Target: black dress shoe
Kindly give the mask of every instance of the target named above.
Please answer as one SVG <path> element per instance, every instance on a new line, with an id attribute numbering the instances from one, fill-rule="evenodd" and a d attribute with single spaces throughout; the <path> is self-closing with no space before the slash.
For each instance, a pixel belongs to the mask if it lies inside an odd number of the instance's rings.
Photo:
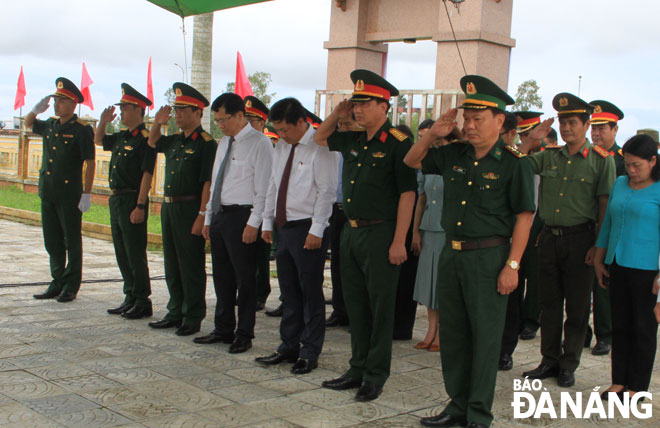
<path id="1" fill-rule="evenodd" d="M 265 302 L 263 301 L 257 301 L 256 304 L 256 311 L 259 311 L 264 309 L 265 307 Z"/>
<path id="2" fill-rule="evenodd" d="M 362 379 L 357 379 L 352 377 L 347 374 L 345 374 L 340 377 L 332 380 L 322 382 L 322 387 L 335 390 L 345 390 L 360 387 L 362 383 Z"/>
<path id="3" fill-rule="evenodd" d="M 285 362 L 291 363 L 296 362 L 298 356 L 285 355 L 278 352 L 275 352 L 267 356 L 259 357 L 255 358 L 256 362 L 268 365 L 276 365 Z"/>
<path id="4" fill-rule="evenodd" d="M 512 369 L 513 367 L 513 362 L 512 355 L 510 354 L 501 354 L 500 357 L 498 365 L 498 370 L 503 371 L 508 371 Z"/>
<path id="5" fill-rule="evenodd" d="M 126 319 L 131 319 L 131 320 L 144 318 L 153 316 L 153 310 L 151 306 L 143 307 L 134 306 L 129 310 L 121 314 L 121 316 Z"/>
<path id="6" fill-rule="evenodd" d="M 291 369 L 291 374 L 305 374 L 309 373 L 313 370 L 318 367 L 317 361 L 313 361 L 305 359 L 298 359 Z"/>
<path id="7" fill-rule="evenodd" d="M 73 301 L 76 297 L 76 294 L 66 291 L 62 291 L 57 298 L 57 302 L 64 303 Z"/>
<path id="8" fill-rule="evenodd" d="M 467 426 L 467 428 L 488 428 L 487 426 L 481 423 L 475 422 L 470 422 Z"/>
<path id="9" fill-rule="evenodd" d="M 265 313 L 267 316 L 274 317 L 282 317 L 283 313 L 283 304 L 280 304 L 276 309 L 265 311 Z"/>
<path id="10" fill-rule="evenodd" d="M 575 378 L 574 371 L 572 371 L 563 369 L 559 371 L 558 381 L 558 385 L 562 387 L 570 387 L 574 385 L 575 383 Z"/>
<path id="11" fill-rule="evenodd" d="M 133 305 L 126 302 L 123 302 L 121 305 L 115 308 L 107 309 L 107 313 L 109 314 L 116 315 L 120 315 L 130 310 L 133 306 Z"/>
<path id="12" fill-rule="evenodd" d="M 523 372 L 523 377 L 526 377 L 530 379 L 543 379 L 551 377 L 557 377 L 559 374 L 559 366 L 551 366 L 547 364 L 541 363 L 537 368 L 527 372 Z"/>
<path id="13" fill-rule="evenodd" d="M 193 339 L 193 342 L 199 344 L 208 344 L 219 343 L 221 342 L 227 344 L 231 344 L 234 340 L 234 335 L 223 335 L 213 332 L 207 335 L 198 337 Z"/>
<path id="14" fill-rule="evenodd" d="M 233 342 L 229 347 L 228 352 L 233 354 L 246 352 L 248 350 L 252 347 L 252 343 L 251 339 L 245 339 L 236 337 Z"/>
<path id="15" fill-rule="evenodd" d="M 196 333 L 200 331 L 200 325 L 182 325 L 182 326 L 178 328 L 174 333 L 178 336 L 189 336 Z"/>
<path id="16" fill-rule="evenodd" d="M 161 329 L 172 328 L 177 327 L 177 328 L 181 326 L 181 320 L 173 320 L 163 319 L 163 320 L 151 322 L 148 323 L 148 326 L 157 329 Z"/>
<path id="17" fill-rule="evenodd" d="M 52 299 L 58 297 L 60 293 L 58 292 L 46 290 L 44 293 L 38 294 L 34 294 L 33 297 L 40 300 L 45 299 Z"/>
<path id="18" fill-rule="evenodd" d="M 367 401 L 371 401 L 377 399 L 382 392 L 383 386 L 365 380 L 357 392 L 355 398 L 358 401 L 366 402 Z"/>
<path id="19" fill-rule="evenodd" d="M 597 342 L 593 349 L 592 349 L 591 353 L 596 356 L 600 356 L 609 354 L 611 349 L 611 345 L 607 343 L 603 342 Z"/>
<path id="20" fill-rule="evenodd" d="M 325 322 L 326 327 L 345 326 L 349 324 L 347 318 L 338 316 L 333 312 L 330 316 Z"/>
<path id="21" fill-rule="evenodd" d="M 531 340 L 535 338 L 537 334 L 537 331 L 531 328 L 527 327 L 526 327 L 520 332 L 519 336 L 519 340 Z"/>
<path id="22" fill-rule="evenodd" d="M 443 412 L 436 416 L 428 417 L 421 418 L 420 422 L 423 426 L 432 427 L 451 427 L 458 426 L 465 427 L 467 424 L 466 418 L 456 417 Z"/>

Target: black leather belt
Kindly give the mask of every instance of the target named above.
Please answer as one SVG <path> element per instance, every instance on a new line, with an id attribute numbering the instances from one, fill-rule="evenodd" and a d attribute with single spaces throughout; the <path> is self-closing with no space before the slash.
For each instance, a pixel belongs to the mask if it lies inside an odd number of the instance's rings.
<path id="1" fill-rule="evenodd" d="M 184 195 L 180 196 L 164 196 L 163 200 L 164 200 L 165 203 L 175 203 L 191 201 L 199 200 L 201 199 L 199 195 Z"/>
<path id="2" fill-rule="evenodd" d="M 234 204 L 232 205 L 221 205 L 222 210 L 220 211 L 225 212 L 232 212 L 245 209 L 251 209 L 254 207 L 251 205 L 244 205 Z"/>
<path id="3" fill-rule="evenodd" d="M 579 233 L 587 231 L 591 231 L 595 229 L 595 224 L 592 222 L 588 222 L 573 226 L 552 226 L 544 225 L 543 230 L 555 236 L 561 237 Z"/>
<path id="4" fill-rule="evenodd" d="M 138 191 L 131 189 L 111 189 L 112 195 L 126 194 L 129 193 L 135 193 Z"/>
<path id="5" fill-rule="evenodd" d="M 352 219 L 348 219 L 348 224 L 353 228 L 358 228 L 363 227 L 370 226 L 383 223 L 386 221 L 384 220 L 368 220 Z"/>
<path id="6" fill-rule="evenodd" d="M 510 240 L 509 238 L 499 237 L 494 237 L 492 238 L 481 239 L 471 240 L 455 240 L 447 239 L 447 244 L 450 245 L 453 250 L 461 251 L 491 248 L 495 247 L 509 244 Z"/>
<path id="7" fill-rule="evenodd" d="M 287 221 L 282 227 L 283 228 L 289 228 L 304 225 L 311 225 L 312 223 L 312 219 L 310 218 L 306 218 L 308 219 L 303 219 L 291 221 Z"/>

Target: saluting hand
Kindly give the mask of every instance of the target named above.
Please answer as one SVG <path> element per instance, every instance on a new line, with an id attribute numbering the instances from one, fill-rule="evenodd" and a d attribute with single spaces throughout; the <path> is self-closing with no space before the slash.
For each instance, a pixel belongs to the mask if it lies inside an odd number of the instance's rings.
<path id="1" fill-rule="evenodd" d="M 513 269 L 509 266 L 505 265 L 501 271 L 498 277 L 497 287 L 497 291 L 502 295 L 509 295 L 517 288 L 518 284 L 518 271 Z"/>
<path id="2" fill-rule="evenodd" d="M 171 106 L 167 105 L 161 107 L 158 111 L 154 117 L 154 121 L 156 124 L 163 125 L 167 123 L 171 115 L 172 110 Z"/>
<path id="3" fill-rule="evenodd" d="M 396 243 L 392 243 L 389 249 L 388 258 L 389 262 L 394 265 L 400 265 L 404 263 L 407 259 L 407 253 L 405 243 L 401 244 Z"/>
<path id="4" fill-rule="evenodd" d="M 529 135 L 530 139 L 537 140 L 541 140 L 544 138 L 546 138 L 550 130 L 551 126 L 554 122 L 554 118 L 550 118 L 545 120 L 531 131 L 530 131 Z"/>
<path id="5" fill-rule="evenodd" d="M 33 108 L 31 112 L 37 115 L 46 111 L 49 107 L 49 101 L 51 96 L 49 95 L 40 100 Z"/>
<path id="6" fill-rule="evenodd" d="M 457 125 L 456 118 L 459 111 L 455 108 L 449 110 L 440 116 L 430 129 L 431 134 L 436 137 L 445 137 L 451 133 L 455 129 Z"/>
<path id="7" fill-rule="evenodd" d="M 100 117 L 100 123 L 109 123 L 115 120 L 116 116 L 115 111 L 115 106 L 110 106 L 103 110 L 103 111 Z"/>
<path id="8" fill-rule="evenodd" d="M 339 119 L 349 119 L 353 110 L 353 103 L 346 99 L 339 102 L 335 108 L 334 107 L 333 114 Z"/>

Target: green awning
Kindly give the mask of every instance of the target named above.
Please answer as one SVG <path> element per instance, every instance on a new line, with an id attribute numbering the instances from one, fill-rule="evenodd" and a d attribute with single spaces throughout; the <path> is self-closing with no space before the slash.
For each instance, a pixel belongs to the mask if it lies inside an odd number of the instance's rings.
<path id="1" fill-rule="evenodd" d="M 207 13 L 219 10 L 252 4 L 272 0 L 146 0 L 169 11 L 183 17 Z"/>

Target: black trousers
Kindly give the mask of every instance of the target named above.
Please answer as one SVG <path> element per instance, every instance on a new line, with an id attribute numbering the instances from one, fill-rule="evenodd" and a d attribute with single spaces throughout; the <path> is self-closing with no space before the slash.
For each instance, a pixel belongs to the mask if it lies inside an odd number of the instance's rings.
<path id="1" fill-rule="evenodd" d="M 256 305 L 256 279 L 257 243 L 247 244 L 242 243 L 242 235 L 251 211 L 251 207 L 241 207 L 236 209 L 226 210 L 213 216 L 210 228 L 210 238 L 213 267 L 213 274 L 214 286 L 217 299 L 215 315 L 215 332 L 221 335 L 228 336 L 234 335 L 246 339 L 254 338 L 254 332 Z M 235 305 L 238 309 L 238 327 L 236 320 Z"/>
<path id="2" fill-rule="evenodd" d="M 613 329 L 612 340 L 612 383 L 623 385 L 628 389 L 635 391 L 647 391 L 649 386 L 653 368 L 657 345 L 657 334 L 658 324 L 653 312 L 657 297 L 652 292 L 653 281 L 658 271 L 643 270 L 623 267 L 617 264 L 615 260 L 610 267 L 610 283 L 609 288 Z"/>
<path id="3" fill-rule="evenodd" d="M 522 328 L 521 309 L 523 301 L 524 278 L 519 272 L 519 281 L 518 285 L 514 291 L 508 295 L 505 323 L 500 354 L 507 354 L 512 355 L 517 347 L 518 341 L 518 337 Z"/>
<path id="4" fill-rule="evenodd" d="M 313 361 L 317 361 L 322 349 L 325 333 L 325 300 L 322 287 L 323 283 L 325 258 L 329 243 L 329 234 L 326 228 L 320 249 L 313 250 L 303 249 L 311 224 L 311 219 L 288 222 L 284 227 L 278 227 L 278 244 L 276 258 L 279 285 L 283 299 L 283 314 L 280 325 L 281 344 L 278 349 L 279 353 Z"/>
<path id="5" fill-rule="evenodd" d="M 407 259 L 401 266 L 396 296 L 396 303 L 394 321 L 393 339 L 400 340 L 407 340 L 411 339 L 415 320 L 417 306 L 417 302 L 413 300 L 414 288 L 419 258 L 410 251 L 410 244 L 406 242 L 407 254 Z"/>
<path id="6" fill-rule="evenodd" d="M 341 250 L 340 251 L 341 233 L 347 220 L 347 218 L 342 208 L 340 208 L 340 204 L 334 203 L 333 208 L 332 215 L 330 219 L 330 241 L 331 261 L 330 265 L 331 269 L 332 293 L 332 305 L 335 316 L 341 319 L 348 320 L 343 296 L 341 278 L 340 256 Z"/>
<path id="7" fill-rule="evenodd" d="M 595 232 L 589 229 L 563 236 L 556 236 L 545 230 L 541 231 L 537 251 L 539 267 L 539 300 L 541 311 L 541 352 L 543 356 L 542 362 L 551 366 L 558 366 L 562 369 L 574 371 L 579 365 L 587 328 L 593 271 L 592 267 L 585 264 L 586 252 L 592 247 L 595 240 Z M 564 347 L 562 351 L 562 331 L 564 336 Z M 567 316 L 564 322 L 564 308 Z"/>

